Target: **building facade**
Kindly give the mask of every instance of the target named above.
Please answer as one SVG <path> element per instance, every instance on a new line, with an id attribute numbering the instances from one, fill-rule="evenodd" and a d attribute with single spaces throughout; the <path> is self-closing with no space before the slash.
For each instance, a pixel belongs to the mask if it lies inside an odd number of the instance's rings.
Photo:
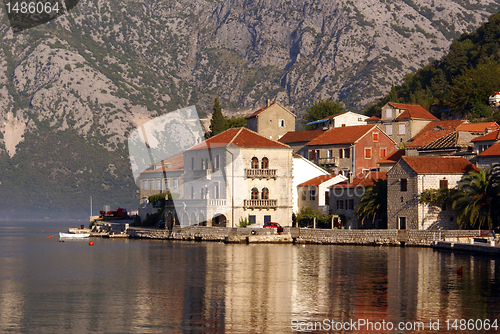
<path id="1" fill-rule="evenodd" d="M 268 99 L 265 106 L 254 112 L 246 118 L 247 120 L 247 128 L 269 139 L 278 140 L 288 132 L 295 131 L 295 120 L 296 116 L 286 108 L 278 102 L 271 103 L 269 99 Z"/>

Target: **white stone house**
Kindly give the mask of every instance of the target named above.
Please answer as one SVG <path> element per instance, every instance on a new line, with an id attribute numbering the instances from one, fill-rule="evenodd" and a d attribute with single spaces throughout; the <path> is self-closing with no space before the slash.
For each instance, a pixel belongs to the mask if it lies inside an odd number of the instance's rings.
<path id="1" fill-rule="evenodd" d="M 303 208 L 309 206 L 314 210 L 318 210 L 321 214 L 329 214 L 330 197 L 329 188 L 333 185 L 347 180 L 346 176 L 335 174 L 330 174 L 328 175 L 321 175 L 302 183 L 297 186 L 298 195 L 298 207 L 299 211 Z"/>
<path id="2" fill-rule="evenodd" d="M 323 176 L 330 175 L 327 171 L 305 158 L 298 154 L 293 153 L 293 180 L 292 189 L 293 212 L 298 214 L 299 210 L 298 200 L 299 194 L 297 188 L 298 185 L 311 179 L 319 176 Z"/>
<path id="3" fill-rule="evenodd" d="M 293 175 L 292 150 L 289 146 L 262 136 L 246 128 L 232 128 L 193 147 L 184 152 L 184 196 L 180 199 L 175 201 L 176 211 L 182 225 L 191 225 L 200 224 L 210 226 L 238 227 L 240 220 L 247 219 L 253 223 L 262 224 L 266 222 L 278 222 L 284 226 L 291 226 L 292 206 L 292 187 Z"/>
<path id="4" fill-rule="evenodd" d="M 306 126 L 313 126 L 314 129 L 327 130 L 336 127 L 340 127 L 361 125 L 365 125 L 367 124 L 366 120 L 370 117 L 360 114 L 349 111 L 338 114 L 329 116 L 328 116 L 320 120 L 315 121 L 307 123 Z"/>
<path id="5" fill-rule="evenodd" d="M 419 230 L 456 229 L 456 212 L 448 205 L 439 206 L 420 203 L 420 196 L 424 190 L 433 189 L 449 189 L 457 187 L 463 175 L 469 172 L 478 170 L 474 165 L 464 158 L 460 157 L 413 157 L 403 156 L 387 174 L 388 190 L 388 229 L 415 229 Z"/>

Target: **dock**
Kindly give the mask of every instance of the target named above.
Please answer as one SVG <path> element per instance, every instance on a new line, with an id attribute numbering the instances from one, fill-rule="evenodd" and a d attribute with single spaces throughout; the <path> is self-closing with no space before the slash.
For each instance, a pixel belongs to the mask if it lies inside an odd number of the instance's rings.
<path id="1" fill-rule="evenodd" d="M 463 253 L 478 255 L 491 256 L 500 256 L 500 247 L 494 243 L 461 243 L 445 242 L 441 241 L 436 243 L 433 247 L 433 249 L 440 251 L 456 252 Z"/>

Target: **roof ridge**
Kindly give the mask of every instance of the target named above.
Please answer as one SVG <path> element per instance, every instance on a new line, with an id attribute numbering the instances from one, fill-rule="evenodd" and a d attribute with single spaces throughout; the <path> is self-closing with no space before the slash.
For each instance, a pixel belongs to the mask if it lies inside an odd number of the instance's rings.
<path id="1" fill-rule="evenodd" d="M 235 134 L 231 140 L 231 141 L 228 142 L 228 146 L 233 144 L 233 142 L 242 131 L 245 128 L 241 127 L 240 128 L 236 134 Z"/>

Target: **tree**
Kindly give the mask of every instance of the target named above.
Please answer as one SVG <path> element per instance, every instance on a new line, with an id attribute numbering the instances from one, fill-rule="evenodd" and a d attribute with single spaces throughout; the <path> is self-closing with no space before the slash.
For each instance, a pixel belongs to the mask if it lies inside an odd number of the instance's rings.
<path id="1" fill-rule="evenodd" d="M 306 111 L 304 118 L 306 123 L 307 123 L 322 119 L 328 116 L 339 114 L 345 111 L 343 103 L 337 101 L 329 100 L 322 100 L 315 103 L 310 107 Z"/>
<path id="2" fill-rule="evenodd" d="M 387 180 L 383 179 L 378 179 L 376 180 L 372 179 L 373 185 L 366 188 L 365 192 L 361 199 L 357 209 L 357 216 L 362 219 L 362 224 L 366 218 L 372 218 L 372 223 L 373 225 L 377 216 L 380 219 L 384 222 L 387 222 Z"/>
<path id="3" fill-rule="evenodd" d="M 222 112 L 218 98 L 215 98 L 212 117 L 210 124 L 210 132 L 209 136 L 211 137 L 216 135 L 226 130 L 226 120 L 223 115 Z"/>
<path id="4" fill-rule="evenodd" d="M 457 192 L 453 197 L 453 209 L 457 210 L 457 226 L 461 229 L 473 228 L 484 229 L 492 229 L 493 223 L 498 223 L 498 210 L 500 191 L 499 183 L 500 177 L 500 169 L 497 164 L 491 169 L 472 171 L 465 175 L 459 183 Z"/>

